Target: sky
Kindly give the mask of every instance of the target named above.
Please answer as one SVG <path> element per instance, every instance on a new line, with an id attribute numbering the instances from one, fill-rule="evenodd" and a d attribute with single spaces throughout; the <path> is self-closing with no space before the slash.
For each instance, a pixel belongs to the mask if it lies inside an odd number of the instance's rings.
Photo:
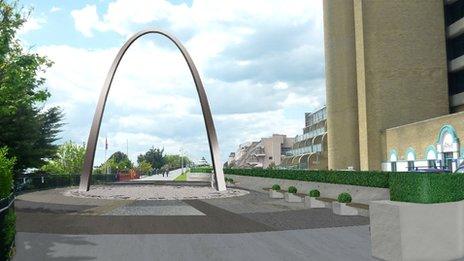
<path id="1" fill-rule="evenodd" d="M 200 74 L 207 94 L 217 131 L 222 161 L 226 161 L 229 153 L 236 150 L 239 144 L 275 134 L 285 134 L 291 137 L 301 133 L 304 126 L 304 113 L 314 111 L 325 104 L 325 91 L 322 0 L 253 0 L 201 0 L 197 1 L 135 0 L 91 1 L 21 0 L 24 9 L 32 9 L 28 20 L 19 33 L 23 46 L 32 51 L 48 57 L 54 64 L 43 76 L 47 79 L 45 85 L 52 95 L 44 107 L 60 106 L 65 114 L 63 130 L 58 144 L 70 140 L 80 143 L 86 142 L 99 94 L 110 66 L 119 49 L 132 34 L 147 28 L 163 29 L 175 35 L 187 48 Z M 96 166 L 105 160 L 104 143 L 108 140 L 108 156 L 115 151 L 127 151 L 133 161 L 152 146 L 162 148 L 168 153 L 177 154 L 181 150 L 193 159 L 210 158 L 205 128 L 195 87 L 187 66 L 182 56 L 172 43 L 158 35 L 148 35 L 133 44 L 124 57 L 118 69 L 109 95 L 100 133 L 95 162 Z"/>

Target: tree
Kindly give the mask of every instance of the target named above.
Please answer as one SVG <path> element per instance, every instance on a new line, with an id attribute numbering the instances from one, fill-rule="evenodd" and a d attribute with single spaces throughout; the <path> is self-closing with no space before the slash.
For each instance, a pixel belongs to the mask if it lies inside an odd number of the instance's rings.
<path id="1" fill-rule="evenodd" d="M 15 163 L 15 159 L 13 158 L 7 158 L 7 153 L 8 149 L 5 147 L 1 147 L 0 150 L 0 199 L 3 199 L 9 196 L 13 189 L 13 177 L 12 173 L 13 167 Z"/>
<path id="2" fill-rule="evenodd" d="M 175 155 L 166 155 L 165 158 L 165 164 L 167 165 L 172 169 L 173 169 L 181 168 L 181 164 L 183 161 L 184 166 L 188 165 L 191 162 L 189 158 L 185 156 Z"/>
<path id="3" fill-rule="evenodd" d="M 152 168 L 151 164 L 145 161 L 142 161 L 138 163 L 137 169 L 141 174 L 146 175 L 150 175 L 152 170 Z"/>
<path id="4" fill-rule="evenodd" d="M 151 164 L 152 168 L 159 169 L 164 165 L 165 165 L 165 159 L 163 155 L 165 149 L 161 149 L 152 147 L 152 148 L 148 150 L 145 154 L 140 154 L 137 159 L 138 164 L 139 163 L 143 161 L 145 161 Z"/>
<path id="5" fill-rule="evenodd" d="M 45 79 L 39 76 L 52 64 L 47 58 L 25 51 L 16 37 L 17 32 L 25 22 L 27 18 L 22 9 L 18 7 L 16 1 L 11 4 L 0 0 L 0 147 L 5 145 L 9 147 L 8 153 L 10 157 L 16 157 L 15 172 L 18 173 L 28 168 L 37 168 L 44 164 L 45 160 L 53 157 L 58 147 L 53 143 L 58 139 L 57 135 L 62 125 L 61 121 L 63 116 L 61 111 L 56 107 L 43 110 L 44 104 L 50 95 L 48 91 L 42 87 Z"/>
<path id="6" fill-rule="evenodd" d="M 101 173 L 106 174 L 108 169 L 108 172 L 112 174 L 116 174 L 119 170 L 128 170 L 132 168 L 133 168 L 133 164 L 125 153 L 118 151 L 117 151 L 110 156 L 107 161 L 102 164 L 96 172 L 97 173 Z"/>
<path id="7" fill-rule="evenodd" d="M 75 174 L 79 174 L 82 172 L 85 153 L 86 150 L 84 145 L 76 144 L 70 141 L 60 145 L 54 158 L 50 160 L 43 166 L 42 166 L 41 170 L 50 174 L 64 174 L 68 175 Z"/>

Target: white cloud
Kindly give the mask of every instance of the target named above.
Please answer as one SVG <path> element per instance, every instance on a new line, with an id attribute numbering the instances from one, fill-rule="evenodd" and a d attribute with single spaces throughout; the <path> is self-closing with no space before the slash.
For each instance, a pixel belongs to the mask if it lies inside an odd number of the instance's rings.
<path id="1" fill-rule="evenodd" d="M 292 107 L 290 106 L 297 107 L 301 107 L 312 108 L 319 107 L 321 106 L 320 102 L 320 98 L 311 94 L 303 96 L 292 92 L 288 94 L 288 95 L 284 101 L 280 102 L 281 107 Z"/>
<path id="2" fill-rule="evenodd" d="M 95 5 L 86 5 L 85 7 L 79 10 L 75 10 L 71 11 L 71 16 L 73 17 L 76 30 L 77 30 L 82 33 L 85 37 L 91 37 L 93 36 L 93 32 L 92 32 L 94 28 L 101 28 L 98 15 L 97 10 Z"/>
<path id="3" fill-rule="evenodd" d="M 286 82 L 278 81 L 274 84 L 274 89 L 279 90 L 285 90 L 289 88 L 288 84 Z"/>
<path id="4" fill-rule="evenodd" d="M 32 16 L 27 19 L 27 20 L 23 25 L 19 31 L 19 34 L 22 35 L 26 34 L 32 31 L 35 31 L 41 29 L 44 24 L 46 23 L 46 19 L 42 17 L 34 17 Z"/>
<path id="5" fill-rule="evenodd" d="M 51 13 L 55 13 L 61 11 L 61 8 L 56 6 L 53 6 L 50 10 L 49 12 Z"/>

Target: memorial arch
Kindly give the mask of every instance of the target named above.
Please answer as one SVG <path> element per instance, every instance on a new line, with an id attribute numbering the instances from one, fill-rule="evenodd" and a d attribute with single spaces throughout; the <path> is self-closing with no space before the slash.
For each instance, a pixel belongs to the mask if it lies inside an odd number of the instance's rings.
<path id="1" fill-rule="evenodd" d="M 177 38 L 164 31 L 155 29 L 147 29 L 139 32 L 132 36 L 120 49 L 112 64 L 108 73 L 99 97 L 88 139 L 83 169 L 81 176 L 79 190 L 84 191 L 88 191 L 90 187 L 90 182 L 92 173 L 95 154 L 102 119 L 107 99 L 112 82 L 118 67 L 124 55 L 130 46 L 139 38 L 147 34 L 158 34 L 166 37 L 174 43 L 183 56 L 189 68 L 195 84 L 202 110 L 204 121 L 206 128 L 213 167 L 216 187 L 217 191 L 224 191 L 226 188 L 220 155 L 216 132 L 209 104 L 207 98 L 201 79 L 192 59 L 186 49 Z"/>

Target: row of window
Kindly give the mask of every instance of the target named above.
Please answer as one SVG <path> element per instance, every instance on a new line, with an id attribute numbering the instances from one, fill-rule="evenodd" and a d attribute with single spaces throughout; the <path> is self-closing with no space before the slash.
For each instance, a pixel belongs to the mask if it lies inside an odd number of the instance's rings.
<path id="1" fill-rule="evenodd" d="M 454 3 L 449 5 L 445 5 L 445 19 L 446 27 L 450 25 L 464 17 L 464 0 L 459 0 Z M 464 34 L 459 36 L 452 39 L 447 39 L 447 55 L 448 61 L 450 61 L 464 55 Z M 448 75 L 449 95 L 454 95 L 459 93 L 464 92 L 464 71 L 453 73 L 449 73 Z"/>
<path id="2" fill-rule="evenodd" d="M 305 121 L 306 127 L 313 125 L 321 121 L 326 119 L 326 107 L 323 107 L 323 108 L 313 113 L 306 113 L 305 116 Z"/>
<path id="3" fill-rule="evenodd" d="M 449 5 L 445 5 L 445 22 L 446 26 L 449 26 L 463 17 L 464 17 L 464 2 L 463 0 L 459 0 L 454 3 Z"/>
<path id="4" fill-rule="evenodd" d="M 453 157 L 453 153 L 451 152 L 446 152 L 448 153 L 443 153 L 444 160 L 443 161 L 443 166 L 440 168 L 451 170 L 452 168 Z M 438 165 L 441 165 L 441 160 L 427 160 L 427 168 L 432 168 L 436 169 Z M 426 167 L 424 166 L 415 166 L 415 161 L 407 161 L 408 167 L 408 171 L 412 171 L 416 169 L 416 167 L 420 167 L 421 168 Z M 396 170 L 397 172 L 397 162 L 391 162 L 391 171 L 395 172 Z"/>
<path id="5" fill-rule="evenodd" d="M 287 154 L 288 155 L 292 156 L 296 156 L 301 155 L 307 153 L 321 152 L 322 150 L 322 144 L 314 144 L 314 145 L 301 148 L 289 150 Z"/>

